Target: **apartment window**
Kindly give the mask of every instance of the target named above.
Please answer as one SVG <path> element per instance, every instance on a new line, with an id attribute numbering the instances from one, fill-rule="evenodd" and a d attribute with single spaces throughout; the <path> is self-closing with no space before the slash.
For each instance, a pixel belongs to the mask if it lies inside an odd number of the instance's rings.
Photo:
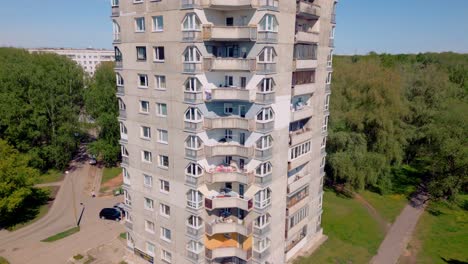
<path id="1" fill-rule="evenodd" d="M 227 114 L 232 114 L 234 110 L 233 108 L 233 104 L 229 103 L 225 103 L 224 106 L 224 113 Z"/>
<path id="2" fill-rule="evenodd" d="M 161 178 L 160 183 L 160 191 L 164 193 L 169 193 L 170 189 L 170 185 L 169 181 L 163 180 Z"/>
<path id="3" fill-rule="evenodd" d="M 116 73 L 116 82 L 117 86 L 124 86 L 124 80 L 122 76 L 118 73 Z"/>
<path id="4" fill-rule="evenodd" d="M 140 101 L 140 112 L 143 113 L 149 113 L 150 109 L 150 105 L 148 101 Z"/>
<path id="5" fill-rule="evenodd" d="M 119 123 L 120 129 L 121 138 L 123 135 L 124 137 L 127 136 L 128 130 L 127 132 L 127 128 L 124 123 L 121 122 Z"/>
<path id="6" fill-rule="evenodd" d="M 154 61 L 159 62 L 163 62 L 165 59 L 164 47 L 158 46 L 159 47 L 154 47 Z"/>
<path id="7" fill-rule="evenodd" d="M 265 207 L 270 205 L 271 203 L 271 191 L 269 188 L 261 190 L 255 194 L 255 206 L 258 208 L 265 208 Z"/>
<path id="8" fill-rule="evenodd" d="M 201 62 L 201 55 L 197 48 L 194 46 L 190 46 L 192 47 L 187 47 L 187 48 L 184 53 L 184 62 L 187 63 L 197 63 Z"/>
<path id="9" fill-rule="evenodd" d="M 137 55 L 137 60 L 142 61 L 146 61 L 147 58 L 146 53 L 146 47 L 138 46 L 140 47 L 136 47 Z"/>
<path id="10" fill-rule="evenodd" d="M 287 199 L 287 207 L 289 207 L 293 206 L 302 200 L 306 198 L 309 194 L 309 188 L 308 186 L 299 191 L 291 197 Z"/>
<path id="11" fill-rule="evenodd" d="M 189 108 L 185 113 L 185 121 L 192 122 L 201 122 L 202 120 L 202 116 L 200 112 L 197 108 Z"/>
<path id="12" fill-rule="evenodd" d="M 331 84 L 332 76 L 332 72 L 328 72 L 326 79 L 326 84 Z"/>
<path id="13" fill-rule="evenodd" d="M 166 117 L 167 115 L 167 105 L 164 103 L 158 103 L 156 104 L 157 108 L 157 115 L 162 117 Z"/>
<path id="14" fill-rule="evenodd" d="M 233 139 L 233 131 L 230 129 L 225 129 L 225 134 L 224 138 L 229 141 Z"/>
<path id="15" fill-rule="evenodd" d="M 143 17 L 137 17 L 139 18 L 135 18 L 135 31 L 138 32 L 144 32 L 145 30 L 145 18 Z"/>
<path id="16" fill-rule="evenodd" d="M 155 229 L 155 225 L 154 222 L 153 222 L 146 220 L 145 221 L 145 230 L 150 233 L 154 233 Z"/>
<path id="17" fill-rule="evenodd" d="M 152 187 L 153 185 L 153 177 L 149 175 L 144 174 L 143 177 L 144 175 L 144 186 L 148 187 Z"/>
<path id="18" fill-rule="evenodd" d="M 299 223 L 309 215 L 309 208 L 310 207 L 306 206 L 302 208 L 290 218 L 289 223 L 289 228 L 292 228 Z"/>
<path id="19" fill-rule="evenodd" d="M 316 44 L 296 44 L 294 47 L 294 58 L 297 59 L 302 60 L 300 59 L 316 60 L 317 58 L 317 53 L 318 45 Z"/>
<path id="20" fill-rule="evenodd" d="M 188 92 L 200 92 L 201 90 L 201 85 L 197 78 L 193 77 L 189 77 L 185 83 L 185 91 Z"/>
<path id="21" fill-rule="evenodd" d="M 171 230 L 164 227 L 161 227 L 161 239 L 162 239 L 169 242 L 171 241 Z"/>
<path id="22" fill-rule="evenodd" d="M 119 0 L 112 0 L 111 2 L 111 6 L 114 7 L 118 7 L 119 5 Z"/>
<path id="23" fill-rule="evenodd" d="M 260 23 L 260 31 L 278 32 L 278 23 L 275 16 L 270 14 L 268 14 L 264 16 Z"/>
<path id="24" fill-rule="evenodd" d="M 324 157 L 323 156 L 321 160 L 320 167 L 323 168 L 324 167 L 326 162 L 326 158 Z"/>
<path id="25" fill-rule="evenodd" d="M 163 31 L 164 27 L 163 18 L 163 16 L 154 16 L 152 17 L 153 25 L 152 31 L 154 32 L 158 32 Z"/>
<path id="26" fill-rule="evenodd" d="M 141 127 L 141 137 L 145 139 L 150 139 L 151 137 L 151 129 L 150 127 L 142 126 Z"/>
<path id="27" fill-rule="evenodd" d="M 168 131 L 166 130 L 159 129 L 158 132 L 158 141 L 159 143 L 168 144 Z"/>
<path id="28" fill-rule="evenodd" d="M 259 139 L 257 141 L 256 148 L 260 150 L 264 150 L 268 149 L 272 147 L 272 137 L 269 135 L 265 136 L 263 136 Z"/>
<path id="29" fill-rule="evenodd" d="M 265 163 L 261 163 L 256 169 L 255 174 L 258 176 L 262 176 L 270 174 L 272 171 L 272 166 L 270 162 L 263 162 Z"/>
<path id="30" fill-rule="evenodd" d="M 332 67 L 333 57 L 334 50 L 332 49 L 331 48 L 327 58 L 327 65 L 328 67 Z"/>
<path id="31" fill-rule="evenodd" d="M 193 150 L 197 150 L 201 148 L 202 146 L 201 141 L 198 136 L 190 135 L 189 135 L 186 141 L 186 148 Z"/>
<path id="32" fill-rule="evenodd" d="M 114 19 L 113 22 L 113 40 L 115 41 L 119 41 L 120 39 L 120 26 Z"/>
<path id="33" fill-rule="evenodd" d="M 327 111 L 329 110 L 330 94 L 327 94 L 326 97 L 324 106 L 324 110 Z"/>
<path id="34" fill-rule="evenodd" d="M 321 146 L 322 149 L 326 147 L 327 137 L 323 137 L 322 139 Z"/>
<path id="35" fill-rule="evenodd" d="M 142 161 L 149 163 L 153 162 L 152 161 L 152 153 L 149 151 L 144 150 L 143 152 L 142 150 Z"/>
<path id="36" fill-rule="evenodd" d="M 124 203 L 129 206 L 133 205 L 132 204 L 132 201 L 131 196 L 127 190 L 124 190 Z"/>
<path id="37" fill-rule="evenodd" d="M 325 116 L 322 128 L 322 132 L 326 132 L 328 128 L 328 122 L 329 116 Z"/>
<path id="38" fill-rule="evenodd" d="M 186 195 L 187 201 L 187 206 L 194 209 L 199 209 L 203 204 L 203 197 L 201 193 L 199 191 L 191 189 L 188 192 Z"/>
<path id="39" fill-rule="evenodd" d="M 121 148 L 121 155 L 124 157 L 128 157 L 129 154 L 127 149 L 126 147 L 122 145 Z"/>
<path id="40" fill-rule="evenodd" d="M 203 170 L 199 165 L 194 163 L 190 163 L 186 168 L 186 174 L 190 176 L 197 177 L 202 175 L 203 174 Z"/>
<path id="41" fill-rule="evenodd" d="M 148 76 L 145 74 L 138 74 L 138 87 L 143 88 L 147 88 L 148 86 Z"/>
<path id="42" fill-rule="evenodd" d="M 264 214 L 256 218 L 254 224 L 256 227 L 261 228 L 265 227 L 270 222 L 270 218 L 268 214 Z"/>
<path id="43" fill-rule="evenodd" d="M 260 84 L 259 89 L 261 93 L 268 93 L 273 91 L 274 86 L 274 82 L 272 78 L 264 78 Z"/>
<path id="44" fill-rule="evenodd" d="M 161 203 L 160 206 L 160 213 L 162 216 L 169 217 L 170 215 L 170 206 Z"/>
<path id="45" fill-rule="evenodd" d="M 152 255 L 150 256 L 155 256 L 155 245 L 149 242 L 146 242 L 146 250 L 147 254 Z"/>
<path id="46" fill-rule="evenodd" d="M 201 23 L 195 13 L 190 13 L 186 15 L 183 21 L 183 31 L 196 31 L 201 30 Z"/>
<path id="47" fill-rule="evenodd" d="M 122 172 L 124 180 L 125 181 L 131 180 L 130 179 L 130 175 L 127 169 L 126 168 L 122 168 Z"/>
<path id="48" fill-rule="evenodd" d="M 172 259 L 172 255 L 169 251 L 162 249 L 161 252 L 161 259 L 166 262 L 169 263 L 171 263 Z"/>
<path id="49" fill-rule="evenodd" d="M 232 76 L 225 76 L 225 87 L 234 86 L 234 77 Z"/>
<path id="50" fill-rule="evenodd" d="M 204 244 L 203 244 L 197 241 L 191 240 L 190 240 L 188 244 L 187 245 L 187 250 L 196 254 L 200 253 L 204 247 Z"/>
<path id="51" fill-rule="evenodd" d="M 335 27 L 334 25 L 331 29 L 330 34 L 330 39 L 334 39 L 335 37 Z"/>
<path id="52" fill-rule="evenodd" d="M 144 208 L 147 210 L 151 210 L 151 212 L 154 208 L 154 201 L 152 199 L 148 198 L 145 197 L 144 200 Z"/>
<path id="53" fill-rule="evenodd" d="M 155 78 L 155 88 L 161 90 L 166 90 L 166 77 L 162 75 L 156 75 Z"/>
<path id="54" fill-rule="evenodd" d="M 309 141 L 304 143 L 303 143 L 294 147 L 291 149 L 290 150 L 290 160 L 292 160 L 302 156 L 310 152 L 311 150 L 311 142 Z"/>
<path id="55" fill-rule="evenodd" d="M 247 78 L 245 77 L 240 77 L 240 88 L 246 88 L 247 82 Z"/>
<path id="56" fill-rule="evenodd" d="M 276 57 L 276 53 L 273 47 L 265 47 L 261 52 L 258 57 L 258 61 L 260 62 L 267 63 L 272 63 L 274 62 Z"/>
<path id="57" fill-rule="evenodd" d="M 159 155 L 159 166 L 164 168 L 168 168 L 169 166 L 169 157 L 164 155 Z"/>
<path id="58" fill-rule="evenodd" d="M 257 115 L 257 121 L 261 121 L 266 122 L 273 120 L 274 116 L 273 111 L 271 108 L 263 108 Z"/>

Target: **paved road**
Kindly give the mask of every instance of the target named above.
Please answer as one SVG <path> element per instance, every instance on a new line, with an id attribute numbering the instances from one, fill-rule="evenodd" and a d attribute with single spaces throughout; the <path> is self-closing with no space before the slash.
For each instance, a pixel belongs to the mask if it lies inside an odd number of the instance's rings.
<path id="1" fill-rule="evenodd" d="M 413 197 L 397 218 L 395 222 L 390 229 L 380 246 L 377 255 L 373 257 L 370 263 L 373 264 L 396 264 L 411 238 L 412 235 L 419 218 L 424 211 L 427 198 L 425 195 L 420 193 Z"/>
<path id="2" fill-rule="evenodd" d="M 13 264 L 41 264 L 45 263 L 52 264 L 63 264 L 72 256 L 78 253 L 111 241 L 117 237 L 124 229 L 123 225 L 117 222 L 101 220 L 98 216 L 99 211 L 104 207 L 111 207 L 116 203 L 122 201 L 122 197 L 108 197 L 92 198 L 86 186 L 90 180 L 89 176 L 94 169 L 84 162 L 75 164 L 76 169 L 70 172 L 63 181 L 55 201 L 48 214 L 36 222 L 14 232 L 9 232 L 5 230 L 0 230 L 0 255 L 4 256 Z M 76 225 L 76 219 L 79 215 L 83 207 L 79 203 L 83 203 L 85 209 L 83 215 L 81 222 L 81 231 L 78 233 L 66 238 L 55 242 L 49 243 L 39 242 L 43 239 L 72 227 Z"/>

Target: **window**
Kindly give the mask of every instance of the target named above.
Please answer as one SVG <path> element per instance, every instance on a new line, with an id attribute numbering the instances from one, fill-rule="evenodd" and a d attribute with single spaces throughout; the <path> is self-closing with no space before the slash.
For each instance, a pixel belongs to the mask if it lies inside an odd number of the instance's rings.
<path id="1" fill-rule="evenodd" d="M 329 104 L 330 98 L 330 94 L 327 94 L 326 97 L 324 106 L 324 110 L 327 111 L 329 110 Z"/>
<path id="2" fill-rule="evenodd" d="M 188 92 L 200 92 L 201 90 L 201 85 L 197 78 L 193 77 L 189 77 L 191 78 L 188 78 L 185 84 L 185 91 Z"/>
<path id="3" fill-rule="evenodd" d="M 310 152 L 311 150 L 311 142 L 309 141 L 296 146 L 290 149 L 290 160 L 292 160 L 304 155 Z"/>
<path id="4" fill-rule="evenodd" d="M 158 103 L 156 104 L 157 108 L 157 115 L 163 117 L 167 116 L 167 105 L 163 103 Z"/>
<path id="5" fill-rule="evenodd" d="M 201 62 L 201 55 L 197 48 L 195 46 L 191 46 L 186 49 L 184 53 L 184 62 L 187 63 L 197 63 Z"/>
<path id="6" fill-rule="evenodd" d="M 146 53 L 146 47 L 138 46 L 140 47 L 136 47 L 137 55 L 137 60 L 142 61 L 146 61 L 147 58 Z"/>
<path id="7" fill-rule="evenodd" d="M 256 148 L 260 150 L 263 150 L 268 149 L 272 147 L 272 137 L 268 135 L 267 136 L 263 136 L 259 139 L 257 141 Z"/>
<path id="8" fill-rule="evenodd" d="M 113 40 L 115 41 L 119 41 L 120 39 L 120 27 L 118 23 L 114 20 L 113 21 Z"/>
<path id="9" fill-rule="evenodd" d="M 333 57 L 334 50 L 332 49 L 331 48 L 327 58 L 327 65 L 328 67 L 332 67 Z"/>
<path id="10" fill-rule="evenodd" d="M 154 47 L 154 61 L 161 62 L 163 62 L 165 59 L 164 47 Z"/>
<path id="11" fill-rule="evenodd" d="M 147 88 L 148 86 L 148 76 L 145 74 L 138 74 L 138 87 L 143 88 Z"/>
<path id="12" fill-rule="evenodd" d="M 254 224 L 256 227 L 261 228 L 265 227 L 270 222 L 270 218 L 269 215 L 265 214 L 266 215 L 262 215 L 256 218 Z"/>
<path id="13" fill-rule="evenodd" d="M 187 166 L 186 171 L 186 175 L 187 175 L 195 177 L 201 176 L 203 174 L 203 170 L 199 165 L 194 163 L 191 163 Z"/>
<path id="14" fill-rule="evenodd" d="M 230 103 L 225 103 L 224 106 L 224 113 L 227 114 L 232 114 L 233 112 L 233 105 Z"/>
<path id="15" fill-rule="evenodd" d="M 274 86 L 274 82 L 272 78 L 264 78 L 260 84 L 259 88 L 261 93 L 268 93 L 273 91 Z"/>
<path id="16" fill-rule="evenodd" d="M 273 47 L 265 47 L 259 55 L 258 60 L 260 61 L 258 62 L 269 63 L 273 63 L 276 57 L 276 53 Z"/>
<path id="17" fill-rule="evenodd" d="M 164 193 L 168 193 L 170 190 L 170 183 L 168 181 L 164 180 L 161 179 L 160 182 L 160 191 Z"/>
<path id="18" fill-rule="evenodd" d="M 144 175 L 144 186 L 148 187 L 152 187 L 153 185 L 153 177 L 149 175 L 144 174 L 143 177 Z"/>
<path id="19" fill-rule="evenodd" d="M 198 18 L 195 13 L 191 13 L 186 15 L 183 21 L 183 31 L 196 31 L 201 30 L 201 24 Z"/>
<path id="20" fill-rule="evenodd" d="M 309 207 L 307 206 L 306 206 L 302 208 L 290 218 L 289 223 L 289 228 L 291 228 L 298 224 L 300 222 L 308 216 L 309 210 L 308 211 Z"/>
<path id="21" fill-rule="evenodd" d="M 165 90 L 166 88 L 166 77 L 162 75 L 156 75 L 155 78 L 155 89 Z"/>
<path id="22" fill-rule="evenodd" d="M 131 196 L 126 189 L 125 191 L 124 189 L 124 203 L 129 206 L 133 205 L 132 204 L 132 201 Z"/>
<path id="23" fill-rule="evenodd" d="M 255 174 L 259 176 L 262 176 L 270 174 L 272 171 L 272 166 L 270 162 L 266 162 L 261 164 L 256 168 Z"/>
<path id="24" fill-rule="evenodd" d="M 114 7 L 118 7 L 119 5 L 119 0 L 112 0 L 111 2 L 111 6 Z"/>
<path id="25" fill-rule="evenodd" d="M 227 140 L 229 140 L 229 141 L 233 139 L 233 131 L 230 129 L 225 129 L 225 134 L 224 138 Z"/>
<path id="26" fill-rule="evenodd" d="M 188 192 L 186 195 L 187 201 L 187 206 L 194 209 L 200 209 L 203 204 L 203 197 L 201 193 L 199 191 L 191 189 Z"/>
<path id="27" fill-rule="evenodd" d="M 122 172 L 124 180 L 124 183 L 125 181 L 128 185 L 130 179 L 130 175 L 127 169 L 126 168 L 122 168 Z"/>
<path id="28" fill-rule="evenodd" d="M 152 17 L 153 25 L 152 31 L 155 32 L 163 31 L 164 27 L 163 18 L 163 16 L 154 16 Z"/>
<path id="29" fill-rule="evenodd" d="M 161 251 L 161 259 L 166 262 L 169 263 L 171 263 L 172 258 L 172 254 L 170 252 L 163 249 Z"/>
<path id="30" fill-rule="evenodd" d="M 277 32 L 278 30 L 278 23 L 275 16 L 270 14 L 268 14 L 264 16 L 260 23 L 260 31 L 264 31 Z"/>
<path id="31" fill-rule="evenodd" d="M 127 128 L 123 122 L 121 122 L 119 123 L 120 127 L 120 130 L 121 138 L 126 138 L 127 134 L 128 133 Z"/>
<path id="32" fill-rule="evenodd" d="M 308 197 L 309 193 L 309 188 L 308 186 L 295 193 L 292 197 L 288 198 L 287 199 L 287 207 L 291 207 L 298 203 L 299 202 L 307 197 Z"/>
<path id="33" fill-rule="evenodd" d="M 271 203 L 271 190 L 269 189 L 265 189 L 261 190 L 255 194 L 255 206 L 258 208 L 264 208 L 270 205 Z"/>
<path id="34" fill-rule="evenodd" d="M 146 242 L 146 250 L 147 254 L 152 255 L 150 256 L 155 256 L 155 245 L 149 242 Z"/>
<path id="35" fill-rule="evenodd" d="M 158 141 L 159 143 L 168 144 L 168 132 L 167 130 L 163 130 L 159 129 L 158 132 Z"/>
<path id="36" fill-rule="evenodd" d="M 300 59 L 315 60 L 317 59 L 317 53 L 318 45 L 316 44 L 295 44 L 294 49 L 294 58 L 297 59 L 302 60 Z"/>
<path id="37" fill-rule="evenodd" d="M 266 122 L 273 120 L 274 116 L 273 114 L 273 110 L 270 108 L 263 108 L 257 115 L 257 121 L 261 121 Z"/>
<path id="38" fill-rule="evenodd" d="M 169 242 L 171 241 L 171 230 L 163 227 L 161 227 L 161 239 L 162 239 Z"/>
<path id="39" fill-rule="evenodd" d="M 159 166 L 164 168 L 168 168 L 169 166 L 169 157 L 164 155 L 159 155 Z"/>
<path id="40" fill-rule="evenodd" d="M 155 227 L 154 222 L 153 222 L 146 220 L 145 221 L 145 230 L 150 233 L 154 233 L 155 229 Z"/>
<path id="41" fill-rule="evenodd" d="M 332 72 L 328 72 L 326 80 L 326 84 L 331 84 L 332 74 Z"/>
<path id="42" fill-rule="evenodd" d="M 245 77 L 240 77 L 240 88 L 246 88 L 247 82 L 247 78 Z"/>
<path id="43" fill-rule="evenodd" d="M 326 132 L 327 131 L 328 123 L 329 116 L 325 116 L 322 128 L 322 132 Z"/>
<path id="44" fill-rule="evenodd" d="M 126 147 L 122 145 L 121 148 L 121 155 L 124 157 L 128 157 L 129 154 L 127 149 Z"/>
<path id="45" fill-rule="evenodd" d="M 315 77 L 316 73 L 314 69 L 313 71 L 301 71 L 293 72 L 292 79 L 293 86 L 298 85 L 311 83 L 315 83 Z"/>
<path id="46" fill-rule="evenodd" d="M 145 139 L 150 139 L 151 137 L 151 129 L 150 127 L 142 126 L 141 127 L 141 137 Z"/>
<path id="47" fill-rule="evenodd" d="M 118 47 L 114 47 L 115 58 L 116 62 L 122 62 L 123 58 L 122 54 L 119 48 Z"/>
<path id="48" fill-rule="evenodd" d="M 323 137 L 321 144 L 321 148 L 324 149 L 326 147 L 327 137 Z"/>
<path id="49" fill-rule="evenodd" d="M 200 112 L 197 108 L 189 108 L 185 113 L 185 121 L 194 122 L 201 122 L 202 120 L 202 116 Z"/>
<path id="50" fill-rule="evenodd" d="M 203 250 L 204 246 L 205 245 L 197 241 L 192 240 L 191 239 L 187 245 L 187 250 L 196 254 L 200 253 Z"/>
<path id="51" fill-rule="evenodd" d="M 146 150 L 142 151 L 142 161 L 149 163 L 153 162 L 152 161 L 152 153 L 149 151 L 144 151 Z"/>
<path id="52" fill-rule="evenodd" d="M 149 113 L 150 109 L 149 111 L 150 106 L 148 101 L 140 101 L 140 112 L 143 113 Z"/>
<path id="53" fill-rule="evenodd" d="M 160 213 L 162 216 L 169 217 L 170 215 L 170 207 L 168 205 L 164 204 L 161 203 L 160 206 Z"/>
<path id="54" fill-rule="evenodd" d="M 145 18 L 143 17 L 137 17 L 139 18 L 135 18 L 135 32 L 144 32 L 145 30 Z"/>
<path id="55" fill-rule="evenodd" d="M 150 210 L 153 211 L 154 207 L 154 201 L 152 199 L 148 198 L 145 197 L 144 200 L 145 200 L 144 207 L 146 210 Z"/>
<path id="56" fill-rule="evenodd" d="M 201 141 L 198 136 L 190 135 L 189 135 L 186 141 L 186 148 L 193 150 L 197 150 L 201 148 L 202 146 Z"/>
<path id="57" fill-rule="evenodd" d="M 321 160 L 320 167 L 323 168 L 324 167 L 326 162 L 326 158 L 324 157 L 323 156 Z"/>
<path id="58" fill-rule="evenodd" d="M 334 39 L 335 35 L 335 27 L 334 25 L 331 29 L 330 34 L 330 39 Z"/>
<path id="59" fill-rule="evenodd" d="M 233 76 L 225 76 L 225 87 L 234 86 Z"/>
<path id="60" fill-rule="evenodd" d="M 122 76 L 118 73 L 116 73 L 116 82 L 117 86 L 124 86 L 124 80 Z"/>

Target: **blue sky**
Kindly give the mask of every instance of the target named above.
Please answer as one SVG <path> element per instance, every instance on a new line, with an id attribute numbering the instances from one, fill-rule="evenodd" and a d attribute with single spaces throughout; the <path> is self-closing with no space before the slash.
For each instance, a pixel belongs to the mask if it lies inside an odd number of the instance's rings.
<path id="1" fill-rule="evenodd" d="M 413 53 L 429 51 L 452 51 L 468 53 L 468 0 L 340 0 L 337 13 L 336 48 L 336 54 L 362 54 L 371 51 L 393 53 Z M 0 46 L 41 47 L 80 47 L 111 48 L 112 29 L 110 17 L 110 0 L 15 0 L 13 1 L 4 1 L 0 7 Z"/>

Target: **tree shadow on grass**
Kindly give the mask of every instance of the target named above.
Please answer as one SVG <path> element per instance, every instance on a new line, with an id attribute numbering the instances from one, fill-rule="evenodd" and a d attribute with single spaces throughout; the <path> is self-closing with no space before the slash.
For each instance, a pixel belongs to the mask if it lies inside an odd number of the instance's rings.
<path id="1" fill-rule="evenodd" d="M 468 264 L 468 262 L 467 261 L 463 261 L 454 259 L 447 259 L 443 257 L 440 258 L 446 263 L 453 264 Z"/>

